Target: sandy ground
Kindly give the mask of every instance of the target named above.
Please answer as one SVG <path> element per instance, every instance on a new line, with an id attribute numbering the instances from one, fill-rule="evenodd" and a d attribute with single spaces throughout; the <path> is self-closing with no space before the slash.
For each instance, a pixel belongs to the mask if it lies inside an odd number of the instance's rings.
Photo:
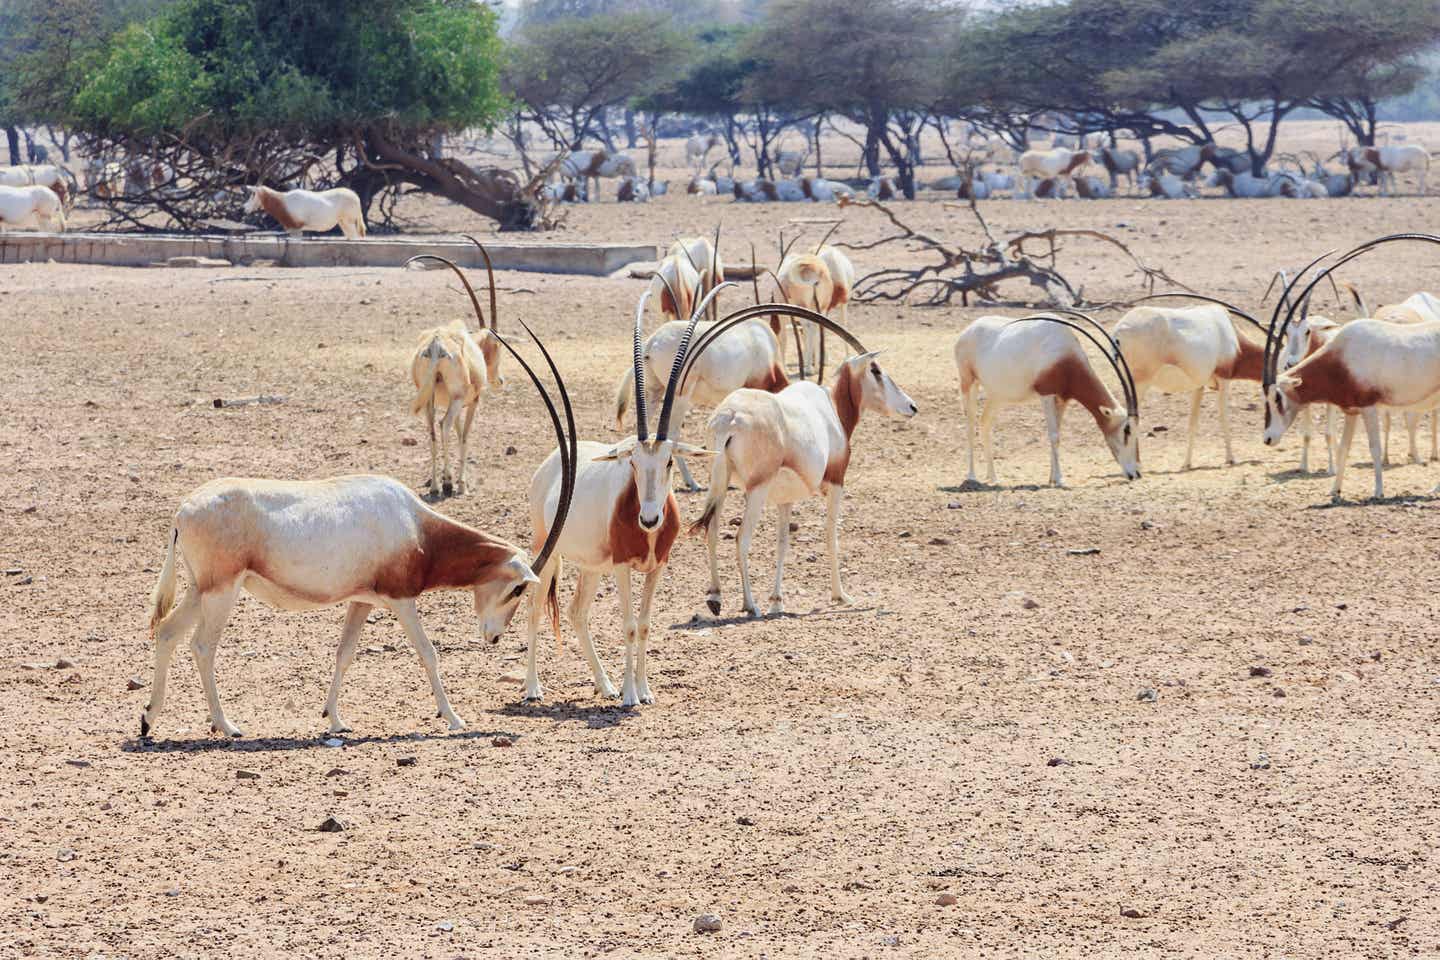
<path id="1" fill-rule="evenodd" d="M 154 743 L 135 740 L 152 668 L 144 614 L 176 503 L 197 484 L 224 474 L 305 478 L 375 470 L 418 484 L 428 468 L 421 423 L 408 415 L 407 355 L 417 329 L 464 313 L 445 276 L 383 269 L 156 271 L 40 265 L 0 268 L 6 349 L 0 363 L 0 759 L 0 955 L 60 957 L 1120 957 L 1396 957 L 1440 954 L 1437 607 L 1436 466 L 1394 466 L 1383 502 L 1369 502 L 1368 453 L 1357 441 L 1345 503 L 1330 505 L 1327 476 L 1297 473 L 1297 439 L 1264 449 L 1254 385 L 1233 391 L 1237 467 L 1225 468 L 1211 396 L 1193 471 L 1182 474 L 1185 400 L 1153 397 L 1144 405 L 1143 480 L 1125 483 L 1084 415 L 1068 417 L 1062 453 L 1070 488 L 1049 489 L 1040 410 L 1013 408 L 999 417 L 999 485 L 964 488 L 964 432 L 949 348 L 974 308 L 856 307 L 852 325 L 922 408 L 913 422 L 860 422 L 841 545 L 852 609 L 829 602 L 819 502 L 802 506 L 787 582 L 792 616 L 740 620 L 732 541 L 722 541 L 726 619 L 704 616 L 704 545 L 683 541 L 658 596 L 651 655 L 658 704 L 631 711 L 597 699 L 568 629 L 563 654 L 541 633 L 546 702 L 524 707 L 503 675 L 523 666 L 523 627 L 485 645 L 461 594 L 426 597 L 421 608 L 466 732 L 444 732 L 416 658 L 389 614 L 367 627 L 342 696 L 354 734 L 327 748 L 320 715 L 341 613 L 280 614 L 251 599 L 240 603 L 220 650 L 219 689 L 245 740 L 211 737 L 197 674 L 182 646 Z M 996 232 L 1056 223 L 1109 229 L 1190 285 L 1255 306 L 1273 269 L 1389 231 L 1434 227 L 1440 200 L 987 204 Z M 558 352 L 585 437 L 614 438 L 608 410 L 639 281 L 504 274 L 501 329 L 523 315 Z M 527 538 L 525 483 L 552 444 L 537 400 L 512 369 L 510 386 L 484 403 L 474 437 L 471 493 L 442 503 L 444 512 L 505 536 Z M 671 197 L 647 207 L 576 209 L 566 237 L 659 241 L 724 220 L 727 258 L 767 249 L 786 220 L 825 212 Z M 1348 275 L 1381 301 L 1433 284 L 1436 254 L 1419 249 L 1374 255 Z M 1137 296 L 1139 278 L 1109 250 L 1077 241 L 1061 260 L 1095 300 Z M 974 240 L 970 215 L 927 201 L 904 208 L 919 228 Z M 591 621 L 604 659 L 619 679 L 619 611 L 608 584 Z M 851 210 L 840 237 L 862 243 L 884 236 L 883 220 Z M 774 519 L 766 518 L 753 558 L 762 583 L 773 569 Z M 217 411 L 211 399 L 266 393 L 286 401 Z M 918 257 L 884 248 L 855 255 L 862 270 Z M 450 230 L 474 221 L 438 207 L 414 215 Z M 721 933 L 692 934 L 696 915 L 720 913 Z M 318 832 L 332 814 L 350 829 Z"/>

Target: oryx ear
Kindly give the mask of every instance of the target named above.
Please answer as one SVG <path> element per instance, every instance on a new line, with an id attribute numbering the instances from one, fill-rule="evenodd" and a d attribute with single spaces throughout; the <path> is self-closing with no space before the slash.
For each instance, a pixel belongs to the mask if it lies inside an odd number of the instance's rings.
<path id="1" fill-rule="evenodd" d="M 1101 416 L 1105 418 L 1107 422 L 1113 422 L 1127 420 L 1127 411 L 1107 406 L 1101 406 L 1099 409 Z"/>
<path id="2" fill-rule="evenodd" d="M 631 455 L 639 439 L 632 434 L 619 442 L 604 453 L 592 459 L 598 462 L 619 460 Z"/>
<path id="3" fill-rule="evenodd" d="M 882 351 L 877 350 L 864 353 L 854 357 L 850 361 L 850 363 L 860 366 L 872 360 L 880 355 Z"/>
<path id="4" fill-rule="evenodd" d="M 674 443 L 674 452 L 686 457 L 697 458 L 706 458 L 716 456 L 718 451 L 712 450 L 681 442 Z"/>
<path id="5" fill-rule="evenodd" d="M 1302 382 L 1302 378 L 1292 374 L 1284 374 L 1277 378 L 1276 385 L 1283 391 L 1290 392 L 1299 388 Z"/>

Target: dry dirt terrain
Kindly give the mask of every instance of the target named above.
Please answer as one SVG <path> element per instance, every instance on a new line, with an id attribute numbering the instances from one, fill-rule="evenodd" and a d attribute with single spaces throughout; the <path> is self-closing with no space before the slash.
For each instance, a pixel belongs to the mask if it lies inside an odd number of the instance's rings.
<path id="1" fill-rule="evenodd" d="M 1263 448 L 1256 386 L 1233 390 L 1237 466 L 1225 468 L 1211 394 L 1193 472 L 1182 473 L 1186 400 L 1152 395 L 1143 406 L 1143 479 L 1126 483 L 1083 411 L 1066 418 L 1062 455 L 1070 487 L 1050 490 L 1040 410 L 1012 407 L 998 420 L 998 485 L 965 488 L 965 431 L 950 352 L 956 333 L 982 308 L 855 307 L 851 325 L 921 408 L 912 422 L 861 420 L 848 486 L 841 549 L 851 608 L 829 602 L 819 501 L 798 510 L 785 617 L 741 620 L 732 541 L 722 541 L 725 611 L 708 617 L 703 543 L 683 540 L 657 598 L 651 657 L 657 704 L 629 711 L 596 697 L 568 626 L 562 651 L 542 632 L 543 704 L 518 704 L 524 625 L 485 645 L 462 594 L 427 596 L 420 605 L 465 732 L 444 731 L 415 654 L 388 613 L 367 627 L 342 695 L 354 733 L 327 747 L 320 713 L 342 613 L 281 614 L 247 598 L 230 621 L 219 656 L 219 691 L 244 740 L 212 737 L 195 667 L 182 644 L 153 742 L 135 738 L 152 679 L 146 608 L 177 502 L 197 484 L 225 475 L 307 478 L 375 470 L 418 485 L 428 470 L 423 426 L 408 413 L 407 357 L 419 328 L 466 313 L 447 274 L 392 270 L 136 270 L 36 265 L 0 267 L 0 568 L 0 957 L 170 957 L 1431 957 L 1440 954 L 1438 599 L 1437 466 L 1392 467 L 1385 501 L 1371 503 L 1368 452 L 1357 439 L 1343 503 L 1329 503 L 1327 476 L 1297 472 L 1297 438 Z M 987 203 L 996 232 L 1057 224 L 1107 229 L 1191 286 L 1256 307 L 1272 270 L 1387 232 L 1435 227 L 1440 200 Z M 639 280 L 500 274 L 502 331 L 524 316 L 559 355 L 584 437 L 614 440 L 610 409 Z M 472 446 L 472 491 L 437 508 L 499 535 L 528 539 L 525 484 L 554 442 L 534 393 L 510 364 L 508 387 L 483 402 Z M 565 238 L 658 241 L 724 221 L 727 258 L 770 249 L 785 220 L 827 211 L 670 196 L 650 206 L 593 205 L 573 211 Z M 1346 274 L 1379 301 L 1434 286 L 1440 252 L 1417 248 L 1374 253 Z M 1060 261 L 1094 301 L 1142 293 L 1130 264 L 1100 245 L 1074 241 Z M 973 220 L 936 199 L 902 206 L 919 228 L 973 242 Z M 615 591 L 606 584 L 591 623 L 613 677 L 622 659 Z M 887 229 L 875 211 L 849 210 L 839 238 L 864 244 Z M 773 570 L 774 517 L 766 517 L 752 559 L 762 584 Z M 484 226 L 439 206 L 413 215 L 444 230 Z M 884 247 L 854 255 L 861 271 L 917 257 Z M 212 399 L 274 394 L 285 402 L 216 410 Z M 720 933 L 691 932 L 702 913 L 721 915 Z M 684 516 L 699 514 L 700 496 L 681 495 Z"/>

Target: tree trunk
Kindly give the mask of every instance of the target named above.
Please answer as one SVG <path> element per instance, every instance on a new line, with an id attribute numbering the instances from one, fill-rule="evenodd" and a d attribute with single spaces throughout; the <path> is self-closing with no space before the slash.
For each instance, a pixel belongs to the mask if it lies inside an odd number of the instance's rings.
<path id="1" fill-rule="evenodd" d="M 880 135 L 872 120 L 867 126 L 866 137 L 862 158 L 868 173 L 872 177 L 877 177 L 881 175 L 881 169 L 879 157 L 880 143 Z"/>
<path id="2" fill-rule="evenodd" d="M 637 145 L 637 133 L 634 110 L 627 107 L 623 113 L 624 127 L 627 149 L 634 149 Z"/>
<path id="3" fill-rule="evenodd" d="M 497 179 L 486 181 L 455 159 L 428 159 L 389 140 L 379 129 L 371 127 L 365 133 L 367 153 L 372 157 L 364 164 L 371 169 L 390 169 L 397 178 L 413 183 L 425 191 L 438 194 L 499 223 L 501 231 L 532 229 L 537 212 L 533 200 L 521 194 L 518 182 L 508 182 Z"/>
<path id="4" fill-rule="evenodd" d="M 741 157 L 741 148 L 736 135 L 736 120 L 733 114 L 727 114 L 725 118 L 726 123 L 724 137 L 726 141 L 733 171 L 733 167 L 739 164 Z"/>
<path id="5" fill-rule="evenodd" d="M 813 131 L 813 138 L 815 161 L 815 174 L 817 178 L 824 179 L 822 160 L 821 145 L 821 126 L 825 116 L 823 113 L 816 116 Z"/>
<path id="6" fill-rule="evenodd" d="M 14 125 L 6 125 L 5 130 L 10 160 L 10 165 L 14 166 L 21 165 L 23 162 L 20 144 L 20 137 L 19 132 Z"/>

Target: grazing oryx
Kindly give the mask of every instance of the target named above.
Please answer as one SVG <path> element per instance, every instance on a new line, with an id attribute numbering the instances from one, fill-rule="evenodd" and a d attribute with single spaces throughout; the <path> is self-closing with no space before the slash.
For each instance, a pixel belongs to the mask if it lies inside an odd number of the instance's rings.
<path id="1" fill-rule="evenodd" d="M 1374 471 L 1374 495 L 1383 497 L 1383 458 L 1378 414 L 1382 409 L 1421 410 L 1433 406 L 1440 393 L 1440 321 L 1405 325 L 1367 318 L 1354 320 L 1341 327 L 1321 348 L 1286 372 L 1278 369 L 1282 349 L 1297 308 L 1301 308 L 1316 285 L 1337 268 L 1381 245 L 1406 240 L 1440 244 L 1440 237 L 1423 234 L 1396 234 L 1372 240 L 1351 250 L 1315 276 L 1299 296 L 1288 297 L 1290 305 L 1282 322 L 1278 302 L 1267 337 L 1263 384 L 1266 403 L 1264 441 L 1268 446 L 1279 442 L 1304 405 L 1327 402 L 1339 408 L 1346 415 L 1336 460 L 1332 499 L 1339 500 L 1357 418 L 1365 421 Z M 1303 270 L 1286 290 L 1289 294 L 1305 275 Z"/>
<path id="2" fill-rule="evenodd" d="M 691 534 L 706 533 L 712 581 L 706 603 L 713 614 L 720 612 L 720 588 L 717 551 L 722 510 L 732 475 L 745 491 L 745 511 L 736 541 L 745 613 L 760 616 L 751 585 L 747 559 L 754 530 L 767 503 L 778 505 L 777 566 L 769 613 L 783 613 L 783 574 L 792 504 L 800 500 L 824 495 L 827 499 L 826 527 L 833 601 L 848 604 L 852 602 L 841 586 L 838 554 L 840 513 L 855 428 L 865 410 L 909 418 L 917 413 L 916 405 L 881 368 L 874 358 L 845 328 L 820 314 L 790 305 L 757 305 L 732 314 L 711 330 L 710 341 L 697 344 L 689 362 L 695 363 L 709 344 L 730 325 L 739 325 L 764 312 L 794 316 L 835 332 L 856 351 L 839 365 L 831 389 L 807 381 L 795 382 L 777 393 L 753 389 L 738 389 L 722 402 L 709 420 L 710 449 L 716 452 L 705 511 L 690 529 Z"/>
<path id="3" fill-rule="evenodd" d="M 651 285 L 651 292 L 657 294 L 661 315 L 671 320 L 688 317 L 697 298 L 701 295 L 701 278 L 689 257 L 681 253 L 671 252 L 658 263 Z"/>
<path id="4" fill-rule="evenodd" d="M 1140 398 L 1152 386 L 1165 393 L 1189 393 L 1191 400 L 1183 471 L 1193 468 L 1193 451 L 1205 388 L 1217 390 L 1226 466 L 1234 465 L 1227 398 L 1231 380 L 1261 380 L 1264 346 L 1252 341 L 1238 331 L 1231 315 L 1246 320 L 1263 333 L 1265 327 L 1252 316 L 1221 300 L 1193 294 L 1169 293 L 1140 298 L 1139 302 L 1164 297 L 1184 297 L 1206 301 L 1198 306 L 1136 306 L 1117 322 L 1113 335 L 1128 362 Z"/>
<path id="5" fill-rule="evenodd" d="M 324 713 L 333 734 L 349 730 L 337 706 L 340 686 L 369 613 L 375 605 L 387 606 L 404 628 L 425 667 L 440 716 L 453 731 L 465 726 L 450 706 L 441 681 L 435 649 L 421 625 L 415 601 L 421 593 L 444 589 L 471 590 L 483 637 L 493 643 L 503 633 L 528 586 L 539 582 L 523 549 L 434 512 L 399 481 L 370 474 L 313 481 L 222 479 L 200 486 L 181 503 L 170 532 L 164 563 L 150 602 L 150 621 L 155 642 L 155 670 L 151 698 L 140 719 L 140 736 L 149 736 L 164 704 L 168 667 L 181 633 L 193 627 L 192 645 L 215 731 L 237 738 L 243 733 L 224 716 L 215 681 L 215 656 L 221 634 L 242 588 L 279 610 L 311 610 L 346 602 L 348 606 Z M 534 566 L 544 567 L 566 527 L 574 459 L 564 465 L 566 479 L 550 535 L 539 548 Z M 563 446 L 566 435 L 551 399 L 533 370 L 507 343 L 501 341 L 535 382 Z M 192 587 L 176 606 L 176 552 L 182 553 Z M 564 384 L 544 346 L 528 329 L 549 365 L 568 418 L 574 421 Z"/>
<path id="6" fill-rule="evenodd" d="M 339 226 L 345 238 L 351 240 L 364 238 L 367 232 L 358 195 L 348 188 L 337 188 L 319 192 L 298 189 L 283 192 L 261 185 L 248 187 L 249 195 L 243 208 L 246 214 L 261 210 L 278 222 L 291 237 L 302 238 L 305 231 L 322 233 Z"/>
<path id="7" fill-rule="evenodd" d="M 719 232 L 717 228 L 715 243 L 703 236 L 682 237 L 673 242 L 667 251 L 667 256 L 684 258 L 699 277 L 694 289 L 696 293 L 689 301 L 693 304 L 695 297 L 703 296 L 724 281 L 724 265 L 718 253 Z M 714 307 L 712 302 L 712 320 L 714 316 Z"/>
<path id="8" fill-rule="evenodd" d="M 1347 281 L 1341 281 L 1340 285 L 1350 293 L 1360 317 L 1402 324 L 1430 323 L 1440 321 L 1440 298 L 1426 291 L 1417 292 L 1400 303 L 1382 305 L 1371 311 L 1356 285 Z M 1404 414 L 1409 443 L 1409 458 L 1412 463 L 1421 463 L 1416 434 L 1422 412 L 1409 411 Z M 1437 435 L 1437 426 L 1440 422 L 1440 417 L 1431 409 L 1431 426 L 1432 458 L 1440 458 L 1440 439 Z M 1384 463 L 1390 464 L 1389 445 L 1391 414 L 1388 410 L 1385 417 Z"/>
<path id="9" fill-rule="evenodd" d="M 1304 314 L 1290 326 L 1278 364 L 1280 372 L 1287 371 L 1318 350 L 1331 338 L 1341 325 L 1333 320 L 1316 315 Z M 1299 470 L 1303 473 L 1310 473 L 1309 453 L 1313 435 L 1313 411 L 1308 407 L 1298 413 L 1302 443 Z M 1324 404 L 1323 429 L 1327 455 L 1326 473 L 1333 475 L 1335 468 L 1335 448 L 1333 432 L 1334 406 Z"/>
<path id="10" fill-rule="evenodd" d="M 1092 416 L 1127 480 L 1140 478 L 1138 394 L 1121 349 L 1096 321 L 1082 314 L 1065 311 L 1094 325 L 1105 339 L 1103 344 L 1078 323 L 1056 316 L 1040 315 L 1018 319 L 985 315 L 973 321 L 960 335 L 953 349 L 967 421 L 969 447 L 967 483 L 978 483 L 975 472 L 976 420 L 979 387 L 985 388 L 985 408 L 979 424 L 987 461 L 987 482 L 995 483 L 992 428 L 995 415 L 1001 407 L 1039 399 L 1045 415 L 1051 456 L 1050 484 L 1063 486 L 1058 450 L 1064 407 L 1071 400 L 1079 402 Z M 1062 325 L 1080 333 L 1097 346 L 1120 380 L 1125 404 L 1120 406 L 1096 374 L 1077 338 Z"/>
<path id="11" fill-rule="evenodd" d="M 569 620 L 590 666 L 597 694 L 612 698 L 618 695 L 596 654 L 589 632 L 588 615 L 600 578 L 607 573 L 615 579 L 623 609 L 626 654 L 621 696 L 623 706 L 655 702 L 649 684 L 646 654 L 652 601 L 680 528 L 679 508 L 671 485 L 675 456 L 702 457 L 711 453 L 668 436 L 680 374 L 692 342 L 688 335 L 680 343 L 663 398 L 656 435 L 648 436 L 648 401 L 642 355 L 642 324 L 648 289 L 637 306 L 633 334 L 633 369 L 637 423 L 636 435 L 616 445 L 588 442 L 571 445 L 576 465 L 573 486 L 577 509 L 561 535 L 553 562 L 536 566 L 540 584 L 532 599 L 529 618 L 527 669 L 523 700 L 540 700 L 543 695 L 537 664 L 540 597 L 546 597 L 558 643 L 560 631 L 556 585 L 566 559 L 579 568 L 577 588 L 569 609 Z M 536 471 L 530 486 L 530 512 L 537 541 L 548 536 L 565 496 L 563 451 L 556 450 Z M 713 289 L 690 314 L 688 334 L 692 334 L 707 305 L 723 286 Z M 637 619 L 632 602 L 631 572 L 645 575 Z"/>
<path id="12" fill-rule="evenodd" d="M 46 228 L 63 232 L 66 226 L 63 204 L 58 195 L 48 187 L 40 186 L 13 187 L 0 185 L 0 233 L 10 229 Z"/>
<path id="13" fill-rule="evenodd" d="M 560 165 L 560 174 L 567 181 L 579 181 L 584 196 L 600 196 L 600 178 L 638 177 L 638 171 L 634 160 L 626 154 L 611 154 L 603 149 L 573 151 L 567 155 Z M 593 179 L 594 191 L 590 191 L 590 183 Z"/>
<path id="14" fill-rule="evenodd" d="M 842 325 L 848 322 L 848 303 L 852 293 L 855 277 L 854 265 L 843 252 L 826 242 L 838 227 L 837 222 L 810 254 L 791 254 L 790 249 L 798 239 L 798 235 L 787 246 L 781 236 L 780 266 L 775 276 L 783 301 L 827 315 L 838 310 Z M 804 357 L 814 358 L 818 383 L 824 377 L 823 332 L 821 327 L 805 325 Z M 781 329 L 775 329 L 776 336 L 781 338 L 782 354 L 787 352 Z"/>
<path id="15" fill-rule="evenodd" d="M 411 377 L 417 392 L 412 404 L 412 414 L 424 414 L 429 434 L 431 464 L 429 486 L 432 495 L 465 494 L 464 470 L 466 466 L 468 437 L 482 392 L 492 387 L 504 386 L 504 379 L 499 369 L 500 345 L 494 335 L 498 321 L 495 283 L 489 253 L 476 239 L 467 236 L 480 250 L 486 264 L 490 288 L 490 321 L 488 325 L 475 293 L 468 280 L 451 261 L 431 255 L 418 255 L 405 263 L 431 259 L 455 269 L 471 301 L 480 329 L 478 336 L 472 336 L 464 321 L 458 319 L 447 325 L 422 332 L 411 360 Z M 452 425 L 456 433 L 458 448 L 458 468 L 453 485 L 449 458 L 448 435 Z M 443 463 L 443 479 L 437 476 L 435 415 L 437 407 L 444 410 L 440 431 L 440 459 Z M 464 411 L 463 423 L 458 419 L 462 407 Z"/>
<path id="16" fill-rule="evenodd" d="M 1050 180 L 1071 176 L 1090 162 L 1091 156 L 1087 150 L 1075 151 L 1065 148 L 1046 150 L 1027 150 L 1021 155 L 1019 165 L 1021 178 L 1024 185 L 1024 196 L 1028 199 L 1035 198 L 1035 182 Z"/>
<path id="17" fill-rule="evenodd" d="M 1118 189 L 1120 177 L 1125 177 L 1133 189 L 1135 185 L 1141 159 L 1140 154 L 1133 150 L 1105 146 L 1096 151 L 1099 161 L 1108 173 L 1112 190 Z"/>
<path id="18" fill-rule="evenodd" d="M 698 173 L 704 166 L 711 150 L 724 147 L 724 139 L 717 133 L 711 132 L 707 134 L 694 134 L 687 141 L 685 149 L 687 164 L 693 168 Z"/>
<path id="19" fill-rule="evenodd" d="M 1426 179 L 1430 162 L 1429 152 L 1422 146 L 1415 144 L 1407 144 L 1398 146 L 1369 147 L 1361 148 L 1365 164 L 1377 173 L 1379 192 L 1381 196 L 1394 195 L 1398 189 L 1396 174 L 1413 172 L 1419 175 L 1418 193 L 1423 196 L 1426 192 Z"/>
<path id="20" fill-rule="evenodd" d="M 6 167 L 0 167 L 0 185 L 15 187 L 37 186 L 46 187 L 55 193 L 63 205 L 70 205 L 74 199 L 67 187 L 66 178 L 67 171 L 63 171 L 59 166 L 47 165 L 26 165 Z"/>

